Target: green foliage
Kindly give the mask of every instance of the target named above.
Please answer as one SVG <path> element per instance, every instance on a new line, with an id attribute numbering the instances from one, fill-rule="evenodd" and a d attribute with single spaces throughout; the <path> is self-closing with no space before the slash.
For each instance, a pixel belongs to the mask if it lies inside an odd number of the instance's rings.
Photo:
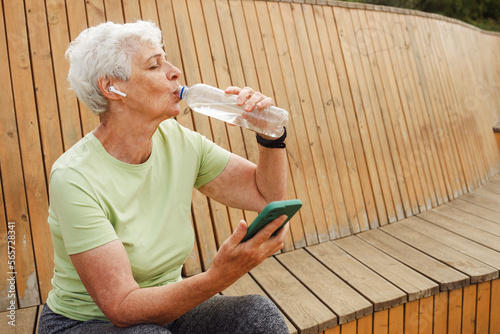
<path id="1" fill-rule="evenodd" d="M 396 7 L 419 10 L 427 12 L 435 13 L 458 19 L 477 26 L 483 29 L 500 31 L 500 0 L 349 0 L 352 2 L 368 3 Z"/>

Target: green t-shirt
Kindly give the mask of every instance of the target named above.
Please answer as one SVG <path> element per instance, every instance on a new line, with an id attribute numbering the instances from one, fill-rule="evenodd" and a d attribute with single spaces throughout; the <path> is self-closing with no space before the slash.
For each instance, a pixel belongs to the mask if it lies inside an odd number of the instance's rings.
<path id="1" fill-rule="evenodd" d="M 181 280 L 181 272 L 183 264 L 192 251 L 194 236 L 191 223 L 191 202 L 193 187 L 198 188 L 217 177 L 225 167 L 231 154 L 199 134 L 182 127 L 173 119 L 162 122 L 153 136 L 153 149 L 150 157 L 145 163 L 137 165 L 126 164 L 108 154 L 98 139 L 91 133 L 87 135 L 59 158 L 52 167 L 49 185 L 50 204 L 48 221 L 52 235 L 55 267 L 51 290 L 47 302 L 50 309 L 69 318 L 83 321 L 94 319 L 107 320 L 88 294 L 71 262 L 69 255 L 83 252 L 117 239 L 123 243 L 130 261 L 134 278 L 141 288 L 163 285 Z"/>

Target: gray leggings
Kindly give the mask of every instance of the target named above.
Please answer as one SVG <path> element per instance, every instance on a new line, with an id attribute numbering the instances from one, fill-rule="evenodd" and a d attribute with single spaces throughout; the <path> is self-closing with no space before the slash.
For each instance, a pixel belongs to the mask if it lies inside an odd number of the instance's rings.
<path id="1" fill-rule="evenodd" d="M 84 322 L 70 319 L 51 311 L 47 305 L 44 306 L 39 322 L 38 334 L 67 333 L 93 333 L 97 334 L 104 333 L 130 334 L 147 333 L 153 334 L 160 333 L 168 334 L 181 333 L 221 333 L 235 334 L 244 333 L 265 333 L 274 334 L 289 333 L 282 315 L 274 304 L 265 297 L 254 295 L 235 297 L 217 295 L 199 305 L 176 320 L 164 326 L 152 324 L 144 324 L 123 328 L 119 328 L 107 321 L 92 320 Z"/>

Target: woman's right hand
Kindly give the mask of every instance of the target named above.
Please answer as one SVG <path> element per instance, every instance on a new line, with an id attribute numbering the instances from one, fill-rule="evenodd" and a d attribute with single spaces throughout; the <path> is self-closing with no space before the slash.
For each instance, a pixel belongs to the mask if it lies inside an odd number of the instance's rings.
<path id="1" fill-rule="evenodd" d="M 221 284 L 221 291 L 229 286 L 242 276 L 258 265 L 270 256 L 283 248 L 284 239 L 289 229 L 288 222 L 275 236 L 271 236 L 283 223 L 287 219 L 284 215 L 274 220 L 259 231 L 255 236 L 243 243 L 241 241 L 246 234 L 248 228 L 246 222 L 242 220 L 237 227 L 231 236 L 223 243 L 214 259 L 211 268 L 205 273 L 213 279 L 214 284 Z"/>

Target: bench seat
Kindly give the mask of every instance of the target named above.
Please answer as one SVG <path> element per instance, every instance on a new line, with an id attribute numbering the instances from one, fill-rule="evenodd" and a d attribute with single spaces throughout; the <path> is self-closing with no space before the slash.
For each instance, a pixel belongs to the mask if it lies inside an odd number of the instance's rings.
<path id="1" fill-rule="evenodd" d="M 498 279 L 500 267 L 500 177 L 498 176 L 485 186 L 456 200 L 434 209 L 398 222 L 352 236 L 273 256 L 222 293 L 228 295 L 239 295 L 249 293 L 266 294 L 277 304 L 288 320 L 291 333 L 316 333 L 363 318 L 376 312 L 395 308 L 406 303 L 435 296 L 442 292 L 464 289 L 474 284 L 494 281 L 489 310 L 499 313 L 500 283 Z M 490 321 L 499 321 L 492 317 Z"/>
<path id="2" fill-rule="evenodd" d="M 465 304 L 465 289 L 477 285 L 478 313 L 479 309 L 479 284 L 485 283 L 489 289 L 488 304 L 483 314 L 475 313 L 478 318 L 486 316 L 490 328 L 500 328 L 499 318 L 492 315 L 500 313 L 500 177 L 499 174 L 486 185 L 449 203 L 398 222 L 343 238 L 275 255 L 269 258 L 222 293 L 226 295 L 258 294 L 267 296 L 275 302 L 285 316 L 290 333 L 333 333 L 341 327 L 356 324 L 360 334 L 360 325 L 374 326 L 377 314 L 401 311 L 403 306 L 417 305 L 420 309 L 409 318 L 418 316 L 427 303 L 434 306 L 429 312 L 436 311 L 439 300 L 449 292 L 448 304 L 452 302 L 455 291 L 461 294 Z M 16 328 L 2 323 L 2 333 L 36 333 L 36 324 L 42 306 L 16 310 Z M 451 309 L 442 321 L 434 315 L 434 322 L 440 321 L 450 328 L 454 326 Z M 463 322 L 463 316 L 461 312 L 460 317 L 454 321 Z M 0 317 L 6 319 L 8 313 L 3 312 Z M 411 321 L 406 320 L 405 326 L 411 326 Z M 472 319 L 476 326 L 479 319 Z M 421 301 L 419 305 L 411 303 Z"/>

